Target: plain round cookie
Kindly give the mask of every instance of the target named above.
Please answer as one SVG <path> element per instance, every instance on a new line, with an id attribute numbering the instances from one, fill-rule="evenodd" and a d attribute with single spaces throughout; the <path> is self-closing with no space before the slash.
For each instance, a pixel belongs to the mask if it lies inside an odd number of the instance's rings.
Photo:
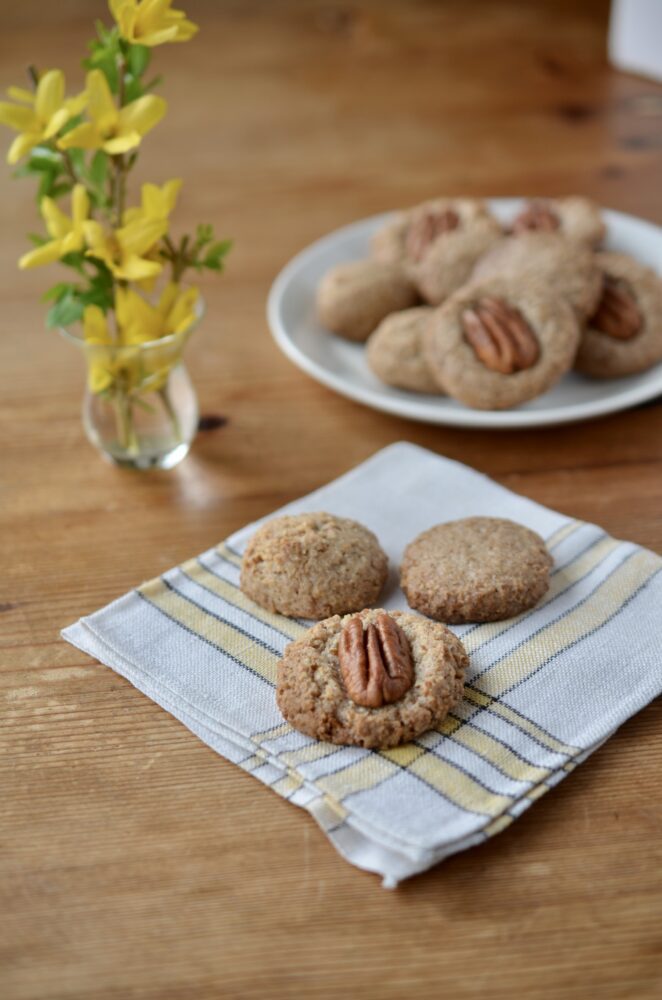
<path id="1" fill-rule="evenodd" d="M 601 275 L 595 261 L 595 256 L 588 247 L 571 241 L 556 232 L 533 231 L 517 236 L 509 236 L 496 243 L 475 265 L 471 278 L 472 282 L 503 276 L 519 277 L 523 283 L 535 284 L 569 301 L 582 319 L 591 314 L 595 308 L 599 299 L 601 287 Z"/>
<path id="2" fill-rule="evenodd" d="M 309 736 L 329 743 L 376 748 L 387 748 L 409 741 L 441 723 L 448 713 L 461 700 L 468 658 L 460 640 L 444 626 L 407 612 L 372 609 L 359 612 L 365 629 L 382 614 L 389 614 L 403 631 L 410 645 L 414 666 L 414 682 L 400 700 L 377 708 L 365 708 L 354 703 L 346 691 L 339 666 L 338 647 L 341 630 L 354 615 L 334 616 L 316 624 L 301 638 L 287 646 L 277 669 L 277 702 L 282 715 L 293 727 Z"/>
<path id="3" fill-rule="evenodd" d="M 364 608 L 377 600 L 387 577 L 388 561 L 375 535 L 361 524 L 353 520 L 321 512 L 276 517 L 263 524 L 250 539 L 242 558 L 240 588 L 247 596 L 263 607 L 290 617 L 318 619 Z"/>
<path id="4" fill-rule="evenodd" d="M 423 356 L 423 333 L 433 311 L 432 307 L 423 306 L 401 311 L 386 317 L 368 339 L 366 354 L 367 363 L 375 375 L 384 383 L 399 388 L 420 393 L 437 394 L 442 392 L 429 371 Z"/>
<path id="5" fill-rule="evenodd" d="M 597 378 L 611 378 L 627 376 L 646 370 L 662 360 L 662 280 L 656 272 L 625 254 L 604 252 L 595 255 L 595 260 L 605 280 L 614 287 L 624 290 L 634 304 L 640 315 L 641 323 L 639 331 L 632 338 L 620 339 L 598 329 L 602 300 L 598 304 L 595 315 L 589 319 L 582 335 L 575 363 L 576 369 L 586 375 Z"/>
<path id="6" fill-rule="evenodd" d="M 606 229 L 599 206 L 589 199 L 579 196 L 571 196 L 566 198 L 548 199 L 530 199 L 513 220 L 512 231 L 516 234 L 521 232 L 525 233 L 549 227 L 569 240 L 595 248 L 603 241 Z"/>
<path id="7" fill-rule="evenodd" d="M 526 527 L 506 519 L 486 517 L 471 517 L 438 525 L 418 535 L 406 548 L 401 568 L 401 585 L 410 607 L 434 619 L 450 623 L 482 622 L 500 620 L 514 616 L 534 606 L 548 589 L 550 568 L 553 561 L 541 537 Z"/>
<path id="8" fill-rule="evenodd" d="M 479 409 L 503 409 L 512 407 L 539 396 L 554 384 L 572 367 L 579 342 L 580 330 L 576 315 L 565 299 L 552 295 L 538 285 L 531 285 L 517 277 L 502 277 L 466 286 L 456 293 L 434 313 L 427 326 L 424 337 L 424 354 L 429 370 L 447 394 L 471 407 Z M 467 339 L 463 323 L 463 315 L 486 297 L 499 299 L 518 312 L 534 333 L 540 354 L 532 366 L 507 374 L 492 370 L 482 362 Z"/>
<path id="9" fill-rule="evenodd" d="M 319 322 L 330 331 L 353 341 L 364 342 L 384 317 L 391 313 L 410 307 L 418 301 L 418 292 L 399 264 L 368 259 L 338 265 L 326 273 L 319 286 L 317 294 L 317 310 Z"/>

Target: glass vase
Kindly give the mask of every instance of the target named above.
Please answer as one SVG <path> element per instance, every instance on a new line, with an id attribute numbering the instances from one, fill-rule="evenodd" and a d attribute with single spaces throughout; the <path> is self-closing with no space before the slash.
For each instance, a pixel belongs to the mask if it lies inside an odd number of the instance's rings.
<path id="1" fill-rule="evenodd" d="M 82 410 L 83 426 L 88 439 L 110 462 L 135 469 L 171 468 L 184 458 L 197 431 L 199 414 L 195 390 L 182 360 L 182 353 L 193 326 L 183 332 L 139 344 L 125 345 L 91 343 L 68 329 L 62 328 L 63 336 L 83 352 L 87 367 L 87 383 Z"/>

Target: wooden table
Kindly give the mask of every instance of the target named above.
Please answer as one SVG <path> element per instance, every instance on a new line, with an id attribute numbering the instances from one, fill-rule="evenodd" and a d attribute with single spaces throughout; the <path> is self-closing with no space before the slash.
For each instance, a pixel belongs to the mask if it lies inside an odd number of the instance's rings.
<path id="1" fill-rule="evenodd" d="M 200 434 L 190 457 L 173 472 L 136 475 L 103 464 L 83 438 L 79 414 L 83 363 L 44 323 L 38 297 L 50 275 L 14 269 L 34 220 L 31 185 L 4 177 L 0 186 L 0 371 L 2 394 L 2 794 L 0 995 L 7 999 L 76 998 L 82 1000 L 331 997 L 653 997 L 661 987 L 660 705 L 642 711 L 570 778 L 502 835 L 387 893 L 375 877 L 346 865 L 308 817 L 223 760 L 127 683 L 60 640 L 59 628 L 224 537 L 228 532 L 335 477 L 390 442 L 405 438 L 481 469 L 509 487 L 576 517 L 597 521 L 612 533 L 662 551 L 662 406 L 659 402 L 594 423 L 538 431 L 489 433 L 419 426 L 356 406 L 309 381 L 278 353 L 265 327 L 264 304 L 270 281 L 293 253 L 340 223 L 445 192 L 484 195 L 586 193 L 613 207 L 662 221 L 662 87 L 614 73 L 604 63 L 607 2 L 296 2 L 181 0 L 203 31 L 193 43 L 155 50 L 155 61 L 165 72 L 170 115 L 145 146 L 141 172 L 153 179 L 186 178 L 179 219 L 188 225 L 208 219 L 237 240 L 225 278 L 207 284 L 208 316 L 188 351 L 204 414 L 224 417 L 224 425 Z M 24 0 L 3 10 L 0 55 L 1 83 L 20 82 L 25 64 L 60 65 L 79 83 L 77 60 L 101 2 Z"/>

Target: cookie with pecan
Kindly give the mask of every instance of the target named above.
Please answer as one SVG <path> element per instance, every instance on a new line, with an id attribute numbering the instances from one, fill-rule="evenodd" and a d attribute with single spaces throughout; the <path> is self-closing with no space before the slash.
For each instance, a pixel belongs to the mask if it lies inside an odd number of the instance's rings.
<path id="1" fill-rule="evenodd" d="M 420 393 L 439 394 L 441 390 L 429 371 L 423 356 L 422 344 L 425 327 L 434 311 L 432 307 L 418 307 L 391 314 L 384 319 L 368 339 L 366 355 L 368 365 L 377 377 L 388 385 Z"/>
<path id="2" fill-rule="evenodd" d="M 327 329 L 347 339 L 360 342 L 365 341 L 384 317 L 391 313 L 410 307 L 418 301 L 418 292 L 400 264 L 369 259 L 338 265 L 326 273 L 317 291 L 317 310 L 319 322 Z"/>
<path id="3" fill-rule="evenodd" d="M 510 618 L 535 605 L 548 589 L 552 559 L 541 536 L 524 526 L 506 519 L 486 517 L 471 517 L 437 525 L 424 532 L 411 542 L 405 551 L 401 568 L 401 585 L 411 607 L 437 620 L 449 623 L 485 622 Z"/>
<path id="4" fill-rule="evenodd" d="M 240 585 L 243 592 L 261 606 L 287 616 L 318 619 L 364 608 L 377 600 L 387 577 L 388 561 L 376 537 L 368 528 L 353 520 L 321 512 L 278 516 L 264 523 L 249 540 L 242 559 Z"/>
<path id="5" fill-rule="evenodd" d="M 464 286 L 436 311 L 427 325 L 424 337 L 424 355 L 429 369 L 446 393 L 469 406 L 480 409 L 503 409 L 512 407 L 541 395 L 572 367 L 579 342 L 580 330 L 576 315 L 567 301 L 536 285 L 530 285 L 518 278 L 501 277 Z"/>
<path id="6" fill-rule="evenodd" d="M 424 203 L 398 215 L 374 235 L 372 242 L 372 252 L 376 259 L 399 262 L 411 277 L 423 299 L 433 305 L 439 304 L 467 280 L 476 261 L 502 234 L 501 226 L 481 201 L 457 198 L 439 198 Z"/>
<path id="7" fill-rule="evenodd" d="M 557 232 L 533 231 L 517 236 L 509 236 L 494 245 L 476 264 L 472 273 L 472 281 L 480 281 L 500 276 L 519 278 L 522 284 L 540 286 L 569 301 L 582 320 L 595 310 L 600 293 L 601 277 L 592 252 L 588 247 L 570 241 Z"/>
<path id="8" fill-rule="evenodd" d="M 389 748 L 410 740 L 440 724 L 449 712 L 461 700 L 468 658 L 460 640 L 443 625 L 406 612 L 371 609 L 343 617 L 336 615 L 316 624 L 302 637 L 288 646 L 278 666 L 277 681 L 277 703 L 284 717 L 292 726 L 307 735 L 326 742 L 374 748 Z"/>
<path id="9" fill-rule="evenodd" d="M 662 360 L 662 278 L 652 270 L 625 254 L 604 252 L 594 256 L 602 275 L 602 292 L 597 307 L 587 323 L 581 338 L 575 365 L 578 371 L 595 378 L 612 378 L 630 375 L 646 370 Z"/>
<path id="10" fill-rule="evenodd" d="M 512 221 L 510 230 L 515 236 L 531 232 L 555 232 L 572 241 L 594 248 L 598 246 L 604 238 L 606 229 L 599 207 L 589 199 L 577 195 L 565 198 L 549 199 L 535 199 L 527 201 Z"/>

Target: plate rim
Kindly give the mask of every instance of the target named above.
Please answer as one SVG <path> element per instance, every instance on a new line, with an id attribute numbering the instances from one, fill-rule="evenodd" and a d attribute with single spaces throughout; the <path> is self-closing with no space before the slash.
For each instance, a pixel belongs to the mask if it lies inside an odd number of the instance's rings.
<path id="1" fill-rule="evenodd" d="M 656 366 L 659 382 L 650 382 L 617 392 L 602 399 L 577 403 L 550 409 L 526 410 L 517 409 L 499 410 L 484 410 L 465 408 L 441 410 L 437 413 L 430 411 L 429 397 L 418 398 L 409 393 L 403 398 L 382 395 L 380 391 L 355 385 L 312 359 L 293 341 L 282 318 L 281 307 L 287 288 L 311 255 L 324 249 L 327 244 L 335 244 L 339 237 L 350 236 L 355 230 L 384 223 L 398 213 L 389 211 L 359 219 L 326 233 L 297 252 L 281 269 L 272 283 L 267 297 L 266 318 L 273 338 L 280 349 L 298 368 L 319 383 L 347 398 L 381 412 L 427 424 L 482 429 L 524 429 L 578 422 L 606 416 L 651 400 L 662 393 L 662 363 Z M 633 222 L 650 229 L 662 243 L 662 228 L 649 220 L 612 209 L 602 207 L 608 223 Z M 515 207 L 525 199 L 515 197 L 483 198 L 489 206 Z"/>

